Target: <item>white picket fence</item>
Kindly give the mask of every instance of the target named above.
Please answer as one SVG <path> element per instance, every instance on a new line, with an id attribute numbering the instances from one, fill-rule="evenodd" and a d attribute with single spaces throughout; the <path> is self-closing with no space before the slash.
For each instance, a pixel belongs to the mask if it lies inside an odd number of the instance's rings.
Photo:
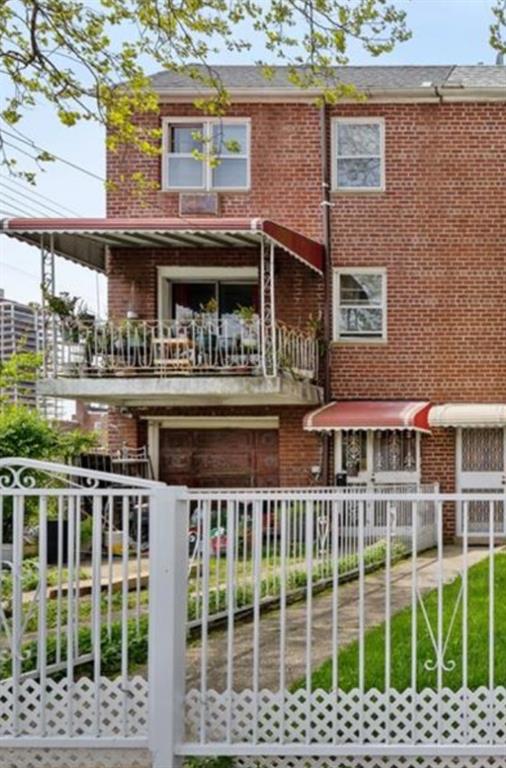
<path id="1" fill-rule="evenodd" d="M 506 576 L 496 522 L 505 513 L 504 494 L 443 495 L 438 492 L 358 491 L 335 489 L 192 491 L 147 481 L 27 460 L 0 460 L 0 765 L 147 765 L 170 768 L 186 757 L 231 756 L 239 766 L 299 766 L 338 760 L 339 766 L 356 766 L 358 761 L 423 758 L 433 765 L 444 757 L 499 757 L 506 752 L 506 610 L 503 599 Z M 469 507 L 478 504 L 488 509 L 487 546 L 480 549 L 469 547 Z M 460 513 L 463 540 L 447 549 L 443 539 L 444 517 Z"/>

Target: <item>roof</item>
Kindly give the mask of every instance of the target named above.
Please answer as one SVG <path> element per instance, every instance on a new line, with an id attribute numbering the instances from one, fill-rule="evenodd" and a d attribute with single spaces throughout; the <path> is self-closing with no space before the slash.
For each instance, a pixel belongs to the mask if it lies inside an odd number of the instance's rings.
<path id="1" fill-rule="evenodd" d="M 373 66 L 341 66 L 335 68 L 336 79 L 345 85 L 353 85 L 359 90 L 366 92 L 402 92 L 425 91 L 437 89 L 442 91 L 459 89 L 468 91 L 483 90 L 506 90 L 506 67 L 495 65 L 476 65 L 472 66 L 442 65 L 395 66 L 375 65 Z M 296 93 L 304 90 L 289 81 L 290 68 L 286 66 L 273 66 L 273 78 L 267 79 L 262 75 L 262 67 L 251 65 L 212 66 L 213 74 L 219 78 L 226 90 L 267 95 L 272 92 L 280 91 Z M 161 93 L 180 95 L 204 90 L 204 86 L 197 81 L 185 75 L 168 71 L 163 71 L 152 75 L 151 80 L 154 89 Z"/>
<path id="2" fill-rule="evenodd" d="M 324 248 L 322 244 L 295 231 L 272 221 L 258 218 L 181 218 L 100 218 L 37 219 L 21 218 L 4 220 L 0 232 L 33 245 L 51 247 L 51 240 L 56 254 L 101 272 L 105 271 L 107 248 L 247 248 L 258 247 L 262 239 L 266 239 L 290 253 L 318 273 L 322 273 L 324 266 Z"/>
<path id="3" fill-rule="evenodd" d="M 429 431 L 428 415 L 430 408 L 430 403 L 425 401 L 370 401 L 362 400 L 354 401 L 350 400 L 331 402 L 305 416 L 304 421 L 304 429 L 308 431 L 365 430 L 385 430 L 396 429 Z"/>
<path id="4" fill-rule="evenodd" d="M 417 87 L 428 81 L 436 85 L 442 85 L 449 76 L 453 68 L 452 66 L 351 66 L 334 68 L 338 79 L 345 84 L 352 84 L 361 89 L 374 88 L 410 88 Z M 266 79 L 262 73 L 262 68 L 258 66 L 239 65 L 213 66 L 213 73 L 218 76 L 226 88 L 250 88 L 255 89 L 286 88 L 297 88 L 290 81 L 289 76 L 290 68 L 286 66 L 274 66 L 272 79 Z M 198 88 L 198 84 L 188 76 L 168 71 L 163 71 L 151 76 L 151 82 L 155 88 L 185 89 L 191 86 Z"/>

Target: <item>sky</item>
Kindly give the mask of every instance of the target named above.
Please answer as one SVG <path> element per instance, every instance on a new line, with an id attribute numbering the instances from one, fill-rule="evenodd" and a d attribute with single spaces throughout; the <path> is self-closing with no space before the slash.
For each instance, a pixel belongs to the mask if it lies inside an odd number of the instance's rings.
<path id="1" fill-rule="evenodd" d="M 6 170 L 0 166 L 0 212 L 7 206 L 16 206 L 15 215 L 75 215 L 91 217 L 105 216 L 105 192 L 103 180 L 105 173 L 105 156 L 102 130 L 97 126 L 85 124 L 68 129 L 60 125 L 47 106 L 41 105 L 32 110 L 19 126 L 20 130 L 37 144 L 67 161 L 85 169 L 88 174 L 61 161 L 48 164 L 44 172 L 38 174 L 36 192 L 45 196 L 44 205 L 54 209 L 54 213 L 42 209 L 27 187 L 6 177 Z M 392 53 L 373 60 L 362 49 L 353 50 L 350 63 L 355 65 L 378 64 L 494 64 L 496 55 L 488 43 L 492 0 L 401 0 L 395 4 L 406 9 L 409 27 L 413 34 L 412 39 L 396 48 Z M 0 236 L 0 288 L 4 289 L 6 298 L 24 302 L 38 301 L 40 297 L 40 256 L 37 248 Z M 92 312 L 104 314 L 106 310 L 106 279 L 87 269 L 58 258 L 56 266 L 56 289 L 82 297 Z M 217 58 L 211 63 L 242 64 L 252 63 L 263 54 L 254 48 L 250 52 Z M 19 153 L 17 162 L 28 170 L 34 169 L 29 159 Z"/>

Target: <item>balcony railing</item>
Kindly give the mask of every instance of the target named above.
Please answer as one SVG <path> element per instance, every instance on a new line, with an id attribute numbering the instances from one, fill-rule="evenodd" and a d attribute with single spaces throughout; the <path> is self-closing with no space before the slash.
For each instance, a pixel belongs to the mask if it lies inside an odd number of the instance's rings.
<path id="1" fill-rule="evenodd" d="M 246 321 L 234 319 L 198 319 L 159 321 L 131 320 L 87 323 L 59 322 L 54 334 L 56 354 L 52 354 L 47 369 L 48 375 L 62 377 L 154 376 L 231 374 L 264 375 L 268 372 L 285 371 L 300 379 L 313 380 L 317 377 L 318 355 L 318 341 L 313 334 L 278 323 L 271 345 L 263 343 L 260 319 L 256 317 Z"/>

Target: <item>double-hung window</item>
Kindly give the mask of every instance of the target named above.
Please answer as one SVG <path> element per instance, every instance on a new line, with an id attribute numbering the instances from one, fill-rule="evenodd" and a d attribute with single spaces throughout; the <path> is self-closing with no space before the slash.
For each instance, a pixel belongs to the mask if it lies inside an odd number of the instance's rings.
<path id="1" fill-rule="evenodd" d="M 163 154 L 163 188 L 174 191 L 181 190 L 209 191 L 216 190 L 241 190 L 248 189 L 250 185 L 250 130 L 249 121 L 242 119 L 191 120 L 174 118 L 165 121 L 165 150 Z"/>
<path id="2" fill-rule="evenodd" d="M 382 340 L 386 338 L 386 270 L 377 268 L 346 268 L 334 270 L 334 338 L 341 341 Z"/>
<path id="3" fill-rule="evenodd" d="M 370 191 L 382 191 L 385 187 L 384 152 L 384 124 L 382 119 L 358 118 L 336 118 L 333 122 L 333 189 L 337 190 Z"/>

